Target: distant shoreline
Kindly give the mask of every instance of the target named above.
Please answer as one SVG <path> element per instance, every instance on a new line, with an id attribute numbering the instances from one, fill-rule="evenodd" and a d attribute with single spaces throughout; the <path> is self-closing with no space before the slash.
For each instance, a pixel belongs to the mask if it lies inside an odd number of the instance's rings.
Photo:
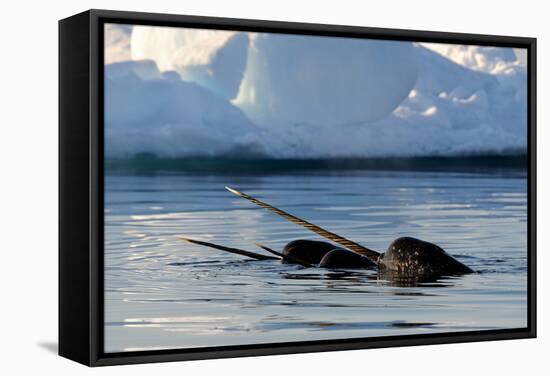
<path id="1" fill-rule="evenodd" d="M 492 155 L 458 156 L 449 157 L 444 156 L 401 158 L 350 158 L 290 159 L 201 157 L 179 158 L 162 158 L 151 156 L 141 156 L 129 159 L 105 159 L 104 166 L 106 172 L 145 172 L 179 172 L 202 173 L 239 174 L 268 173 L 294 173 L 302 171 L 340 171 L 363 170 L 386 171 L 417 171 L 482 172 L 496 172 L 500 170 L 522 170 L 527 171 L 528 159 L 527 154 L 518 154 L 516 155 Z"/>

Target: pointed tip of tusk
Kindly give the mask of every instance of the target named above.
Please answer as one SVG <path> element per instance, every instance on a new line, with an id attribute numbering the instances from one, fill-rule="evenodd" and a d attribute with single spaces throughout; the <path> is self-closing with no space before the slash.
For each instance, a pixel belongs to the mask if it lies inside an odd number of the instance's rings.
<path id="1" fill-rule="evenodd" d="M 265 251 L 271 252 L 272 253 L 280 257 L 282 257 L 280 253 L 278 252 L 276 252 L 270 248 L 264 245 L 259 243 L 255 243 L 256 247 L 263 249 Z"/>
<path id="2" fill-rule="evenodd" d="M 271 252 L 271 250 L 267 247 L 260 243 L 255 243 L 256 246 L 260 248 Z"/>
<path id="3" fill-rule="evenodd" d="M 234 194 L 238 196 L 241 196 L 242 198 L 242 193 L 228 186 L 225 186 L 225 189 Z"/>
<path id="4" fill-rule="evenodd" d="M 255 243 L 256 246 L 267 251 L 272 252 L 278 254 L 278 252 L 276 252 L 270 248 L 260 243 Z"/>
<path id="5" fill-rule="evenodd" d="M 285 258 L 285 256 L 279 252 L 276 251 L 260 243 L 255 243 L 256 246 L 275 255 L 284 260 Z"/>

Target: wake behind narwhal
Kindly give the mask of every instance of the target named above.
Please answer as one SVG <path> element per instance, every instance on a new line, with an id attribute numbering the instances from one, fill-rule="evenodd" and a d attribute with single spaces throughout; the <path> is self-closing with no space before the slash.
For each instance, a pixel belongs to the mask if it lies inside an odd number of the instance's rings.
<path id="1" fill-rule="evenodd" d="M 269 260 L 278 259 L 286 263 L 297 264 L 307 267 L 320 267 L 338 269 L 378 268 L 380 273 L 391 278 L 421 280 L 444 276 L 473 273 L 473 270 L 459 261 L 435 244 L 411 237 L 401 237 L 392 241 L 385 253 L 381 253 L 366 247 L 297 217 L 271 205 L 230 187 L 224 187 L 230 192 L 274 213 L 294 223 L 304 227 L 333 242 L 338 245 L 323 241 L 303 240 L 295 240 L 288 243 L 280 253 L 260 244 L 256 245 L 275 256 L 270 256 L 193 239 L 182 236 L 177 237 L 182 240 L 259 260 Z"/>

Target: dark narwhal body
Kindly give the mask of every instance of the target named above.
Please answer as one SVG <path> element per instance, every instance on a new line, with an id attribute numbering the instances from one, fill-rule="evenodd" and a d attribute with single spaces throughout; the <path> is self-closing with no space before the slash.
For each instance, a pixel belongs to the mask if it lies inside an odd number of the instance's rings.
<path id="1" fill-rule="evenodd" d="M 233 253 L 239 254 L 260 260 L 271 259 L 279 259 L 283 262 L 302 265 L 308 267 L 315 266 L 327 268 L 340 268 L 349 269 L 378 267 L 380 276 L 398 280 L 406 279 L 419 280 L 433 278 L 439 276 L 464 274 L 474 272 L 469 267 L 461 263 L 435 244 L 410 237 L 401 237 L 393 241 L 389 246 L 386 252 L 381 254 L 299 218 L 236 190 L 226 187 L 229 191 L 279 215 L 292 222 L 300 225 L 324 237 L 337 243 L 341 248 L 328 242 L 308 240 L 295 240 L 288 243 L 280 253 L 262 245 L 257 245 L 278 257 L 267 256 L 251 252 L 181 237 L 181 239 Z"/>
<path id="2" fill-rule="evenodd" d="M 330 268 L 343 268 L 347 269 L 362 268 L 372 268 L 378 266 L 375 262 L 366 257 L 345 249 L 337 248 L 330 251 L 321 259 L 319 263 L 319 267 Z"/>
<path id="3" fill-rule="evenodd" d="M 366 257 L 342 248 L 336 246 L 330 243 L 322 241 L 304 240 L 300 239 L 289 242 L 282 250 L 283 262 L 293 263 L 290 259 L 297 259 L 309 264 L 316 264 L 320 267 L 335 268 L 360 268 L 375 267 L 377 264 Z"/>
<path id="4" fill-rule="evenodd" d="M 301 239 L 292 241 L 285 245 L 281 253 L 284 255 L 283 262 L 289 262 L 288 259 L 289 256 L 303 261 L 310 264 L 319 264 L 325 255 L 337 247 L 330 243 L 321 241 L 304 240 Z"/>
<path id="5" fill-rule="evenodd" d="M 387 251 L 380 255 L 378 262 L 379 268 L 383 271 L 388 271 L 395 272 L 401 275 L 419 276 L 436 275 L 448 275 L 472 273 L 472 269 L 458 261 L 438 246 L 432 243 L 409 237 L 402 237 L 393 241 L 389 246 Z"/>

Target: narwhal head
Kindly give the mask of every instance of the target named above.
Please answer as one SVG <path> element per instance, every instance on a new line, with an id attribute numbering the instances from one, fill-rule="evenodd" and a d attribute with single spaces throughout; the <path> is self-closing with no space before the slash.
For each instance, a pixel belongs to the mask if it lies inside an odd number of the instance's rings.
<path id="1" fill-rule="evenodd" d="M 432 243 L 410 237 L 400 237 L 392 242 L 385 253 L 380 256 L 379 261 L 379 265 L 380 269 L 404 275 L 420 276 L 451 275 L 471 273 L 474 271 L 460 262 L 447 253 L 440 247 Z"/>

